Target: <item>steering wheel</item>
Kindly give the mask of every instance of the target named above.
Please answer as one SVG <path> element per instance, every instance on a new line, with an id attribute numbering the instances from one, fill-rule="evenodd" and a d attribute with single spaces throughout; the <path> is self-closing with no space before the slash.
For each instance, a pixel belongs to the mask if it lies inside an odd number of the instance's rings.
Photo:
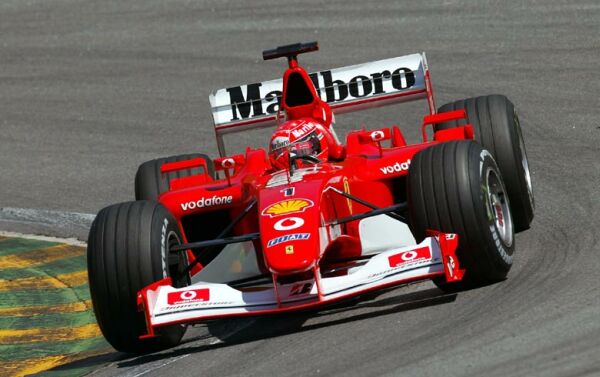
<path id="1" fill-rule="evenodd" d="M 317 164 L 321 163 L 322 161 L 318 158 L 314 156 L 310 155 L 299 155 L 293 154 L 291 155 L 290 156 L 290 162 L 292 163 L 296 161 L 297 160 L 302 160 L 310 163 Z"/>

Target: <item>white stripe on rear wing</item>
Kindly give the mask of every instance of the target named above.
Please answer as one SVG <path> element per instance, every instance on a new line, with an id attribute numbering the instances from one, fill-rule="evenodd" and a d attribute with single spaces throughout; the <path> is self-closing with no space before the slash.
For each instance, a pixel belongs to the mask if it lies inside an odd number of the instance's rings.
<path id="1" fill-rule="evenodd" d="M 424 98 L 428 99 L 431 114 L 435 112 L 425 53 L 393 58 L 312 73 L 310 75 L 320 97 L 330 105 L 334 113 L 337 114 Z M 227 133 L 238 132 L 257 128 L 270 127 L 276 124 L 276 118 L 282 91 L 282 79 L 220 89 L 209 96 L 220 154 L 225 155 L 221 136 Z"/>

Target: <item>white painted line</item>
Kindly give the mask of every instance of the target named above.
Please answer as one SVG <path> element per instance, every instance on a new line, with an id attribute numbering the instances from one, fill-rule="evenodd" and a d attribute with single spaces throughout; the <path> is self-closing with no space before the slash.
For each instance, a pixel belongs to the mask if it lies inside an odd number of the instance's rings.
<path id="1" fill-rule="evenodd" d="M 138 377 L 159 369 L 186 357 L 190 356 L 190 354 L 184 354 L 184 355 L 177 357 L 171 359 L 165 362 L 161 362 L 160 364 L 148 367 L 148 363 L 140 367 L 144 369 L 142 372 L 133 375 L 127 374 L 123 375 L 125 376 Z"/>
<path id="2" fill-rule="evenodd" d="M 253 318 L 249 317 L 251 318 L 245 318 L 240 325 L 232 329 L 228 332 L 219 336 L 215 336 L 215 338 L 210 344 L 212 345 L 221 343 L 225 342 L 228 338 L 238 333 L 254 324 L 257 320 L 257 318 Z"/>
<path id="3" fill-rule="evenodd" d="M 26 234 L 15 232 L 0 231 L 0 236 L 30 239 L 45 241 L 62 243 L 75 246 L 87 247 L 87 243 L 73 238 L 64 238 L 45 236 L 40 235 Z"/>
<path id="4" fill-rule="evenodd" d="M 136 366 L 132 369 L 119 374 L 122 377 L 139 377 L 164 367 L 175 362 L 191 355 L 193 353 L 187 353 L 182 355 L 164 360 L 158 360 L 153 362 L 149 362 Z M 224 342 L 228 338 L 243 330 L 257 321 L 253 318 L 247 318 L 247 321 L 243 321 L 240 325 L 233 328 L 223 334 L 214 337 L 209 343 L 209 345 L 216 345 Z M 189 347 L 196 347 L 204 342 L 207 339 L 201 339 L 200 341 L 191 343 L 184 343 L 180 346 L 168 350 L 165 352 L 179 351 L 179 352 Z M 114 362 L 104 367 L 96 370 L 89 375 L 93 375 L 97 373 L 101 373 L 103 369 L 113 366 L 119 362 Z M 157 375 L 161 375 L 160 371 Z"/>
<path id="5" fill-rule="evenodd" d="M 32 222 L 49 225 L 56 224 L 69 224 L 79 226 L 89 226 L 96 216 L 92 214 L 73 212 L 40 209 L 4 207 L 0 209 L 0 219 L 7 221 Z"/>
<path id="6" fill-rule="evenodd" d="M 3 230 L 27 234 L 31 234 L 49 236 L 56 236 L 66 238 L 74 238 L 85 241 L 87 237 L 89 229 L 96 215 L 84 213 L 60 211 L 40 209 L 4 207 L 0 209 L 0 226 Z"/>

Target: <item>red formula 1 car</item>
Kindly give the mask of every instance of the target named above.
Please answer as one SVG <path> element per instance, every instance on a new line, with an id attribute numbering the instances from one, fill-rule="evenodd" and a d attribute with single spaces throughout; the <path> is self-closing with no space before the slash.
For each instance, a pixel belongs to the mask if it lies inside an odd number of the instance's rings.
<path id="1" fill-rule="evenodd" d="M 280 47 L 263 53 L 265 59 L 286 57 L 289 65 L 282 79 L 218 90 L 210 98 L 221 157 L 213 160 L 202 154 L 181 155 L 142 163 L 136 175 L 136 201 L 113 205 L 100 211 L 90 230 L 88 245 L 89 282 L 95 313 L 104 336 L 118 351 L 145 352 L 178 344 L 187 325 L 220 318 L 283 312 L 318 306 L 380 288 L 430 278 L 443 290 L 505 279 L 513 260 L 515 232 L 528 229 L 533 217 L 534 203 L 523 139 L 513 104 L 504 96 L 494 95 L 467 99 L 444 105 L 436 112 L 425 54 L 416 54 L 309 74 L 298 64 L 297 55 L 318 49 L 315 42 Z M 398 127 L 351 131 L 342 144 L 333 131 L 334 114 L 416 99 L 427 99 L 431 113 L 422 120 L 423 143 L 408 146 Z M 244 154 L 226 156 L 224 135 L 265 127 L 275 129 L 268 150 L 248 148 Z"/>

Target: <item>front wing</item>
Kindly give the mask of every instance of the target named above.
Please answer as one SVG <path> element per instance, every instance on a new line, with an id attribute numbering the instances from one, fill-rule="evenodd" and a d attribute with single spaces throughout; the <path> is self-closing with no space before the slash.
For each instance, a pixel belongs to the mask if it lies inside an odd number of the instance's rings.
<path id="1" fill-rule="evenodd" d="M 236 289 L 226 284 L 199 282 L 183 288 L 172 288 L 170 278 L 160 280 L 138 292 L 138 307 L 145 313 L 148 334 L 141 337 L 152 337 L 156 327 L 182 323 L 193 323 L 215 318 L 275 313 L 314 307 L 373 290 L 404 283 L 443 275 L 448 282 L 461 281 L 464 271 L 460 269 L 455 253 L 459 238 L 454 234 L 440 233 L 435 232 L 418 245 L 387 250 L 373 256 L 364 265 L 350 269 L 345 276 L 323 277 L 316 267 L 312 279 L 286 284 L 279 283 L 274 275 L 272 283 Z"/>

